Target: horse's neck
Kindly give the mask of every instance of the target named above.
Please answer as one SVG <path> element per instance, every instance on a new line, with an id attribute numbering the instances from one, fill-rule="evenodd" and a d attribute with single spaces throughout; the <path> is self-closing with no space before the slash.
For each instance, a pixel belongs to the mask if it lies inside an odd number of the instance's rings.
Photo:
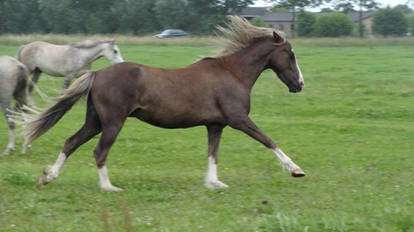
<path id="1" fill-rule="evenodd" d="M 237 52 L 231 55 L 226 57 L 222 57 L 223 62 L 224 62 L 226 67 L 239 79 L 243 81 L 246 86 L 251 89 L 258 78 L 263 71 L 266 67 L 269 61 L 269 55 L 272 51 L 272 49 L 266 41 L 262 41 L 252 45 Z"/>
<path id="2" fill-rule="evenodd" d="M 85 63 L 89 64 L 96 60 L 104 55 L 102 53 L 104 49 L 104 44 L 100 44 L 96 46 L 89 48 L 76 48 L 78 49 L 81 56 L 85 61 Z"/>

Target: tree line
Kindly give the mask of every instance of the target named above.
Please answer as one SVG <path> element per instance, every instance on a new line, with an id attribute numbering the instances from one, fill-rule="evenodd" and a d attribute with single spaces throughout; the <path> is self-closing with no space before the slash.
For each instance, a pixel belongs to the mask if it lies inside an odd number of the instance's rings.
<path id="1" fill-rule="evenodd" d="M 353 22 L 342 12 L 333 12 L 317 17 L 312 13 L 303 11 L 298 14 L 297 24 L 298 26 L 298 35 L 302 37 L 328 37 L 351 36 L 353 33 L 353 28 L 356 27 L 357 34 L 361 37 L 365 37 L 367 28 L 361 23 L 354 26 Z M 409 33 L 413 34 L 414 30 L 414 13 L 405 13 L 397 7 L 393 8 L 387 7 L 385 8 L 379 9 L 374 12 L 372 18 L 372 30 L 374 34 L 386 37 L 389 36 L 407 36 Z"/>
<path id="2" fill-rule="evenodd" d="M 222 23 L 229 12 L 237 13 L 247 6 L 253 3 L 253 0 L 0 0 L 0 33 L 26 34 L 31 33 L 58 33 L 63 34 L 82 33 L 86 34 L 107 33 L 133 34 L 138 35 L 153 32 L 167 28 L 180 28 L 196 34 L 210 34 L 216 25 Z"/>
<path id="3" fill-rule="evenodd" d="M 353 35 L 365 38 L 367 29 L 362 22 L 363 13 L 368 11 L 373 12 L 372 21 L 372 32 L 377 35 L 386 36 L 399 36 L 414 35 L 414 15 L 413 10 L 407 5 L 398 5 L 392 8 L 388 6 L 384 8 L 379 8 L 379 4 L 374 0 L 272 0 L 277 4 L 271 10 L 275 12 L 294 12 L 293 17 L 296 24 L 295 34 L 301 37 L 328 37 L 351 36 Z M 322 6 L 322 3 L 331 3 L 332 8 L 323 8 L 319 17 L 314 13 L 304 11 L 306 7 Z M 359 19 L 356 25 L 345 15 L 350 12 L 358 13 Z M 261 18 L 255 18 L 252 22 L 256 25 L 261 26 L 267 26 Z"/>
<path id="4" fill-rule="evenodd" d="M 168 28 L 178 28 L 188 31 L 193 34 L 204 35 L 214 33 L 215 26 L 224 22 L 226 14 L 239 14 L 242 9 L 252 4 L 255 0 L 0 0 L 0 34 L 10 33 L 15 34 L 44 33 L 69 34 L 80 33 L 85 34 L 112 33 L 142 35 L 162 30 Z M 266 0 L 274 3 L 273 11 L 287 11 L 294 12 L 294 20 L 297 26 L 295 31 L 298 36 L 305 37 L 347 36 L 351 35 L 355 26 L 344 14 L 350 11 L 357 11 L 362 17 L 362 11 L 376 11 L 373 18 L 373 28 L 374 33 L 385 36 L 402 36 L 410 32 L 414 35 L 414 18 L 412 9 L 405 5 L 400 5 L 396 7 L 378 9 L 379 5 L 375 0 Z M 323 8 L 321 12 L 332 12 L 318 17 L 311 13 L 305 12 L 305 8 L 318 7 L 325 3 L 330 3 L 334 8 Z M 356 30 L 362 38 L 366 29 L 363 24 L 359 23 Z M 265 25 L 256 18 L 253 22 L 257 25 Z"/>

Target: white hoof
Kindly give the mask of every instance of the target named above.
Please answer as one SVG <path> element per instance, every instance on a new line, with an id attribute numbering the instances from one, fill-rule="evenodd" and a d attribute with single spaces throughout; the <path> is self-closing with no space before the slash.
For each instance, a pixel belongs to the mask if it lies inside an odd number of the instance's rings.
<path id="1" fill-rule="evenodd" d="M 123 191 L 123 189 L 116 187 L 112 185 L 109 185 L 103 186 L 102 185 L 100 186 L 102 190 L 110 192 L 118 192 Z"/>
<path id="2" fill-rule="evenodd" d="M 9 147 L 2 153 L 5 155 L 10 155 L 10 153 L 14 151 L 14 147 Z"/>
<path id="3" fill-rule="evenodd" d="M 29 148 L 32 146 L 30 145 L 26 146 L 23 146 L 21 154 L 22 153 L 23 154 L 27 154 L 29 150 Z"/>
<path id="4" fill-rule="evenodd" d="M 205 183 L 205 187 L 209 188 L 210 189 L 221 189 L 228 188 L 229 186 L 218 180 L 214 180 L 216 181 L 206 181 Z"/>

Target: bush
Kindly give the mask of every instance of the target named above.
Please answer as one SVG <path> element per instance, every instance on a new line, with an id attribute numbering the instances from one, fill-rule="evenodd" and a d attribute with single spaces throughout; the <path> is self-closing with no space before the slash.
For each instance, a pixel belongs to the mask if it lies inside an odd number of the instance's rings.
<path id="1" fill-rule="evenodd" d="M 268 27 L 268 23 L 267 25 L 261 17 L 254 17 L 256 18 L 252 19 L 251 24 L 255 26 L 262 27 Z"/>
<path id="2" fill-rule="evenodd" d="M 411 36 L 414 36 L 414 14 L 407 16 L 407 19 L 409 27 L 409 31 L 411 34 Z"/>
<path id="3" fill-rule="evenodd" d="M 376 12 L 373 17 L 373 23 L 372 28 L 374 33 L 382 35 L 385 37 L 390 36 L 403 36 L 407 33 L 408 27 L 408 22 L 404 15 L 402 11 L 398 9 L 392 9 L 388 6 L 387 8 L 381 9 Z"/>
<path id="4" fill-rule="evenodd" d="M 312 13 L 306 12 L 302 11 L 304 12 L 300 12 L 297 17 L 297 23 L 298 27 L 297 30 L 298 36 L 305 37 L 311 37 L 312 35 L 314 25 L 316 21 L 316 16 Z"/>
<path id="5" fill-rule="evenodd" d="M 352 33 L 353 28 L 353 24 L 352 22 L 345 14 L 341 13 L 333 13 L 331 14 L 321 15 L 316 21 L 315 25 L 314 26 L 314 35 L 318 37 L 331 37 L 350 36 Z"/>

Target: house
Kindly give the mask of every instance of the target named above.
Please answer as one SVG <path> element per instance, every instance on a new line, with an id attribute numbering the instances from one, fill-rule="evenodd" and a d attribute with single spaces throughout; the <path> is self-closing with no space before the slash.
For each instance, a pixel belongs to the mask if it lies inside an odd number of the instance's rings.
<path id="1" fill-rule="evenodd" d="M 368 11 L 363 11 L 361 16 L 361 20 L 363 25 L 364 31 L 364 36 L 372 36 L 373 34 L 372 28 L 373 16 L 374 12 Z M 359 35 L 358 29 L 359 19 L 360 15 L 358 14 L 361 12 L 352 11 L 354 12 L 348 12 L 347 15 L 351 20 L 354 24 L 354 33 L 355 35 Z"/>
<path id="2" fill-rule="evenodd" d="M 261 17 L 264 21 L 270 27 L 284 32 L 288 37 L 292 37 L 295 31 L 295 27 L 294 18 L 297 17 L 298 11 L 295 16 L 292 12 L 271 12 L 268 8 L 264 7 L 245 7 L 239 15 L 242 16 L 248 20 L 251 20 L 256 17 Z M 367 36 L 372 36 L 372 28 L 371 30 L 373 12 L 362 12 L 362 23 L 364 26 L 365 30 L 364 34 Z M 351 20 L 354 24 L 354 30 L 356 36 L 358 34 L 359 12 L 350 12 L 346 14 Z M 315 13 L 316 17 L 317 16 L 330 13 Z"/>

